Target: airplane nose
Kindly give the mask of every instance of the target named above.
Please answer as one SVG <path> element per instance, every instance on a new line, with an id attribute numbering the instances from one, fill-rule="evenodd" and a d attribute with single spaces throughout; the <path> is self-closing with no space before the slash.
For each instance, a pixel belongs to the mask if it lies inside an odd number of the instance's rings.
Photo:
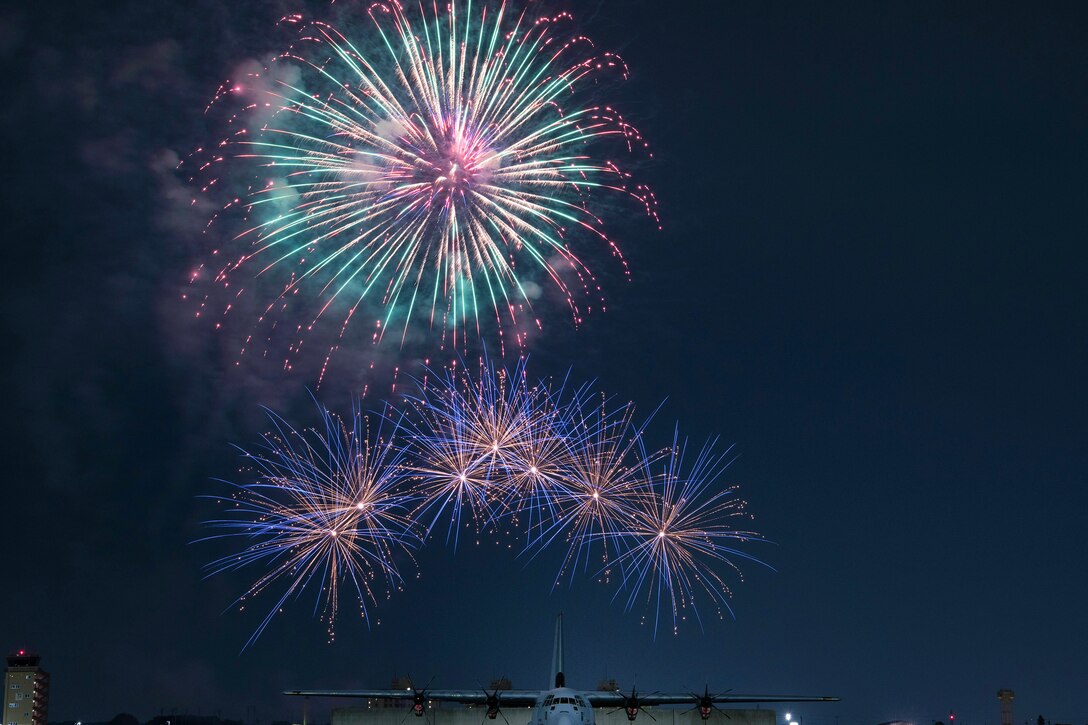
<path id="1" fill-rule="evenodd" d="M 565 713 L 559 715 L 555 721 L 555 725 L 575 725 L 574 719 L 569 715 Z"/>

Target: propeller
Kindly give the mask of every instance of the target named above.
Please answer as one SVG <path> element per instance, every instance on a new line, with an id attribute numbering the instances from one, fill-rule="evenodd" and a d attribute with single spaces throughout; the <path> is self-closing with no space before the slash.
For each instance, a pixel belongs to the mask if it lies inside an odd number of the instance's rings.
<path id="1" fill-rule="evenodd" d="M 411 708 L 401 721 L 401 725 L 403 725 L 409 714 L 415 715 L 417 717 L 422 717 L 425 715 L 426 703 L 426 694 L 434 677 L 432 676 L 425 687 L 417 690 L 412 684 L 411 688 L 413 695 Z M 410 676 L 408 681 L 411 682 Z"/>
<path id="2" fill-rule="evenodd" d="M 692 710 L 698 710 L 701 719 L 705 721 L 709 719 L 714 711 L 721 712 L 727 719 L 731 719 L 726 711 L 718 707 L 714 702 L 715 695 L 710 694 L 707 686 L 705 686 L 703 696 L 696 693 L 690 693 L 697 706 Z"/>
<path id="3" fill-rule="evenodd" d="M 510 725 L 510 721 L 506 720 L 506 715 L 504 715 L 502 708 L 499 708 L 498 699 L 498 690 L 491 692 L 484 690 L 483 692 L 487 697 L 487 720 L 493 720 L 503 714 L 503 721 L 506 725 Z"/>
<path id="4" fill-rule="evenodd" d="M 486 719 L 494 720 L 500 715 L 502 715 L 504 722 L 509 725 L 509 721 L 501 711 L 499 692 L 498 688 L 491 692 L 487 692 L 486 688 L 480 687 L 486 698 L 485 704 L 486 706 L 486 711 L 485 715 Z"/>
<path id="5" fill-rule="evenodd" d="M 625 712 L 627 719 L 632 722 L 635 720 L 639 712 L 645 712 L 647 716 L 656 722 L 656 718 L 642 707 L 639 701 L 636 689 L 633 686 L 630 697 L 620 692 L 620 696 L 623 700 L 622 708 L 613 710 L 611 714 L 621 709 Z"/>

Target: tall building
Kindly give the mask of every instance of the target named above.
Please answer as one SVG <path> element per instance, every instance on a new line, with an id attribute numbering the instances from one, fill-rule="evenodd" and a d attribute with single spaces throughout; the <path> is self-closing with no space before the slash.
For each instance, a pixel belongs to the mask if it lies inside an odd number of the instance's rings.
<path id="1" fill-rule="evenodd" d="M 1013 707 L 1014 693 L 1011 689 L 1003 688 L 998 691 L 997 696 L 1000 702 L 1001 716 L 1001 725 L 1012 725 L 1013 721 Z"/>
<path id="2" fill-rule="evenodd" d="M 21 650 L 16 653 L 8 656 L 3 688 L 3 719 L 1 725 L 47 725 L 48 707 L 49 675 L 40 666 L 40 657 Z"/>

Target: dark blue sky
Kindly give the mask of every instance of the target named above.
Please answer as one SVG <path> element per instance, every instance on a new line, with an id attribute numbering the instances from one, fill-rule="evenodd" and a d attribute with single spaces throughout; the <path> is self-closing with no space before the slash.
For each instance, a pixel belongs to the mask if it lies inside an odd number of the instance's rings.
<path id="1" fill-rule="evenodd" d="M 696 439 L 718 433 L 742 454 L 726 478 L 743 486 L 777 574 L 751 567 L 733 602 L 738 618 L 657 638 L 588 582 L 549 596 L 550 564 L 523 564 L 493 547 L 425 551 L 419 580 L 375 610 L 383 624 L 372 631 L 345 621 L 333 646 L 301 606 L 276 621 L 254 648 L 238 655 L 255 621 L 224 610 L 251 579 L 246 574 L 201 581 L 201 566 L 216 552 L 192 542 L 211 513 L 199 497 L 237 469 L 231 442 L 250 443 L 264 430 L 259 404 L 306 412 L 307 377 L 256 365 L 240 372 L 211 328 L 193 324 L 176 294 L 203 245 L 202 222 L 175 204 L 188 193 L 170 171 L 173 159 L 207 138 L 202 108 L 220 80 L 241 62 L 281 48 L 274 20 L 302 2 L 108 2 L 77 9 L 46 3 L 0 14 L 0 53 L 5 65 L 3 216 L 6 272 L 0 300 L 7 405 L 3 416 L 5 541 L 10 552 L 0 613 L 0 647 L 37 649 L 53 674 L 53 719 L 107 718 L 124 709 L 145 718 L 174 707 L 264 720 L 298 716 L 298 705 L 275 694 L 285 687 L 384 686 L 396 672 L 448 686 L 471 686 L 506 673 L 519 688 L 545 684 L 553 613 L 567 611 L 570 682 L 591 687 L 605 674 L 647 690 L 701 688 L 839 695 L 843 703 L 803 709 L 807 725 L 871 725 L 900 717 L 924 725 L 954 709 L 966 725 L 998 725 L 997 688 L 1015 689 L 1017 720 L 1087 723 L 1088 551 L 1083 534 L 1088 495 L 1085 278 L 1088 273 L 1088 13 L 1076 3 L 670 3 L 610 1 L 570 5 L 589 35 L 622 53 L 634 73 L 612 98 L 651 140 L 656 158 L 642 169 L 661 201 L 664 232 L 637 223 L 621 230 L 634 279 L 610 281 L 608 312 L 573 332 L 558 309 L 531 350 L 538 375 L 572 371 L 647 409 L 667 398 L 658 429 L 666 437 L 674 418 Z M 333 384 L 320 391 L 330 406 L 346 409 L 347 393 Z"/>

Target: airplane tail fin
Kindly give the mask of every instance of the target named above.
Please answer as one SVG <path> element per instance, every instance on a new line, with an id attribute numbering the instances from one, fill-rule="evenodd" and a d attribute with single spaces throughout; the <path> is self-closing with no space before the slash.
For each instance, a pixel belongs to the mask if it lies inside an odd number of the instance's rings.
<path id="1" fill-rule="evenodd" d="M 557 617 L 554 642 L 553 646 L 552 669 L 554 684 L 556 688 L 565 686 L 564 669 L 563 644 L 563 614 L 559 613 Z"/>

